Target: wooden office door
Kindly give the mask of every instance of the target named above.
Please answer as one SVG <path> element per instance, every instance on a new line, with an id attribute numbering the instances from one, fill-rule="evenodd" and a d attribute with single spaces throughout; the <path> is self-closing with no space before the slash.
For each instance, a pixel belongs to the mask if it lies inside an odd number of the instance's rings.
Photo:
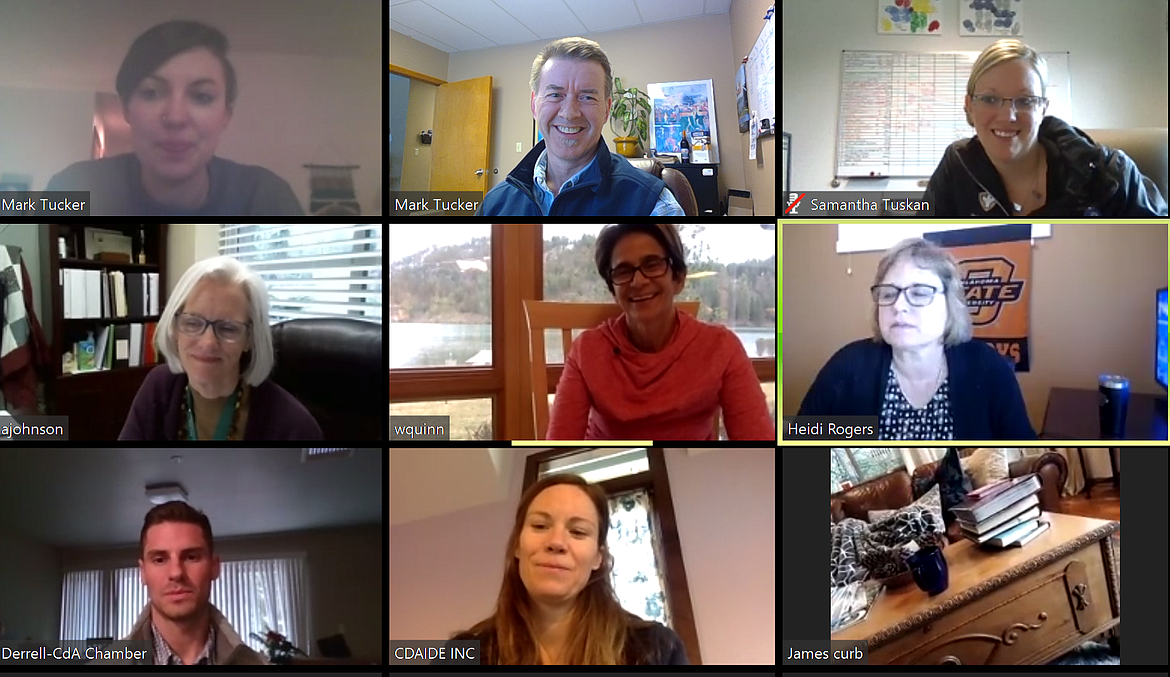
<path id="1" fill-rule="evenodd" d="M 477 78 L 440 85 L 436 95 L 433 122 L 433 140 L 430 191 L 477 191 L 482 195 L 486 190 L 490 158 L 491 112 L 491 96 L 492 76 Z"/>

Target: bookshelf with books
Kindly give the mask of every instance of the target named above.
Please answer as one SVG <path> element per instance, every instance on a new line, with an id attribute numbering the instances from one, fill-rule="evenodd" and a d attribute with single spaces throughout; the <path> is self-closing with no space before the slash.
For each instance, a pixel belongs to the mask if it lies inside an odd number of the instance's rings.
<path id="1" fill-rule="evenodd" d="M 80 225 L 50 225 L 44 231 L 41 251 L 47 253 L 46 288 L 51 290 L 51 309 L 48 314 L 51 354 L 47 407 L 51 414 L 69 416 L 71 440 L 116 440 L 134 399 L 148 372 L 163 361 L 150 344 L 167 297 L 167 224 L 94 225 Z"/>

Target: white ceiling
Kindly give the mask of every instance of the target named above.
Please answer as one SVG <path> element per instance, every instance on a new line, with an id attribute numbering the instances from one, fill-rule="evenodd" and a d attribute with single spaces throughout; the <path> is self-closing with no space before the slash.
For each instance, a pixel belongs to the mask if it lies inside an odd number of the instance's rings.
<path id="1" fill-rule="evenodd" d="M 515 501 L 510 483 L 522 473 L 522 465 L 526 456 L 548 449 L 478 448 L 390 448 L 390 525 L 393 526 L 506 500 Z M 720 449 L 693 448 L 681 450 L 692 456 Z"/>
<path id="2" fill-rule="evenodd" d="M 34 71 L 45 81 L 68 80 L 64 73 L 95 61 L 110 65 L 106 70 L 116 71 L 134 39 L 149 27 L 171 19 L 200 20 L 222 30 L 229 40 L 229 54 L 240 51 L 312 56 L 364 58 L 383 68 L 383 5 L 381 0 L 71 0 L 0 0 L 0 85 L 6 80 L 20 79 L 21 73 L 3 71 L 8 67 Z"/>
<path id="3" fill-rule="evenodd" d="M 6 449 L 0 452 L 0 533 L 12 530 L 57 547 L 123 545 L 137 542 L 145 513 L 153 506 L 145 497 L 145 485 L 173 481 L 184 486 L 190 503 L 208 514 L 216 538 L 383 522 L 385 501 L 383 495 L 384 449 L 357 449 L 352 457 L 337 457 L 301 463 L 301 449 L 37 449 Z"/>
<path id="4" fill-rule="evenodd" d="M 481 49 L 578 35 L 675 20 L 707 14 L 728 13 L 731 0 L 390 0 L 390 28 L 448 53 Z M 702 39 L 700 35 L 689 39 Z"/>

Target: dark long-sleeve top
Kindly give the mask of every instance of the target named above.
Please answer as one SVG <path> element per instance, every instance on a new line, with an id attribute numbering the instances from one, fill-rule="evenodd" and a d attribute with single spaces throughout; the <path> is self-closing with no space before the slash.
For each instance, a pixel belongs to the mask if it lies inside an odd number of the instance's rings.
<path id="1" fill-rule="evenodd" d="M 173 374 L 167 365 L 158 365 L 148 374 L 137 394 L 120 435 L 119 440 L 177 441 L 180 424 L 181 403 L 188 381 L 185 373 Z M 252 388 L 244 439 L 290 441 L 323 439 L 323 434 L 314 417 L 296 398 L 271 380 L 266 380 L 259 385 Z"/>
<path id="2" fill-rule="evenodd" d="M 1014 371 L 995 349 L 981 342 L 969 341 L 945 349 L 948 373 L 948 394 L 954 425 L 954 440 L 1031 440 L 1037 437 L 1029 419 Z M 798 416 L 880 416 L 884 389 L 892 360 L 892 348 L 887 344 L 864 339 L 848 344 L 835 353 L 820 371 L 802 402 Z"/>

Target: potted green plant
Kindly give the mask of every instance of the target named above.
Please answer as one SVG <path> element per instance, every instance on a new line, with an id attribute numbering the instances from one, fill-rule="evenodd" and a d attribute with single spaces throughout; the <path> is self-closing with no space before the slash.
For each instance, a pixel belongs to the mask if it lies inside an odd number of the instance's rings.
<path id="1" fill-rule="evenodd" d="M 649 116 L 651 112 L 650 100 L 647 94 L 635 87 L 623 88 L 619 77 L 614 79 L 614 95 L 611 113 L 611 129 L 615 134 L 614 142 L 618 153 L 626 157 L 637 157 L 637 148 L 640 141 L 644 146 L 648 136 Z M 614 129 L 613 122 L 618 122 L 623 135 L 618 135 L 618 130 Z"/>

